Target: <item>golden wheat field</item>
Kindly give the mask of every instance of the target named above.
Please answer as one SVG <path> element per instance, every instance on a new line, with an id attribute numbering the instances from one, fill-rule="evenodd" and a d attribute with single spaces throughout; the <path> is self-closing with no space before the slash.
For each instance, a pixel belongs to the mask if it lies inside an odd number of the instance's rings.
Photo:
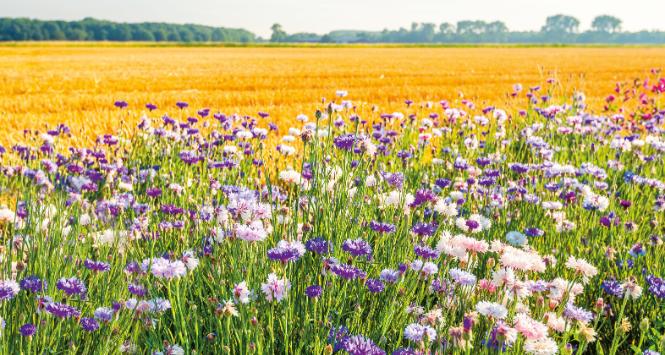
<path id="1" fill-rule="evenodd" d="M 508 94 L 513 84 L 539 85 L 549 78 L 556 78 L 562 93 L 583 90 L 592 106 L 598 105 L 617 82 L 643 78 L 650 69 L 665 64 L 665 48 L 383 48 L 377 47 L 319 48 L 216 48 L 112 46 L 27 45 L 0 47 L 0 135 L 2 143 L 20 141 L 23 129 L 40 129 L 62 122 L 70 125 L 75 136 L 93 138 L 98 134 L 111 132 L 123 124 L 134 124 L 148 102 L 158 105 L 160 114 L 176 111 L 175 101 L 188 101 L 191 110 L 207 107 L 227 113 L 255 114 L 258 110 L 269 112 L 272 120 L 283 126 L 300 113 L 310 113 L 321 98 L 334 96 L 336 89 L 348 90 L 354 103 L 370 103 L 386 111 L 402 108 L 404 100 L 427 101 L 473 99 L 478 103 L 510 104 Z M 116 99 L 129 102 L 129 112 L 120 112 L 113 104 Z"/>

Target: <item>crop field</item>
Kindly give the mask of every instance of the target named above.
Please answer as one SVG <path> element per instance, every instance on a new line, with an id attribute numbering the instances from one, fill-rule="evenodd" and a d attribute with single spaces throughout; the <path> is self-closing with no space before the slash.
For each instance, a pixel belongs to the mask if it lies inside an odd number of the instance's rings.
<path id="1" fill-rule="evenodd" d="M 308 48 L 251 48 L 34 45 L 0 46 L 0 353 L 143 354 L 657 354 L 665 349 L 665 97 L 665 48 L 414 48 L 372 47 Z"/>
<path id="2" fill-rule="evenodd" d="M 44 130 L 44 126 L 66 122 L 79 138 L 94 139 L 97 135 L 117 130 L 122 122 L 136 123 L 145 110 L 144 104 L 153 103 L 164 113 L 176 112 L 175 101 L 185 101 L 197 108 L 210 107 L 227 114 L 268 111 L 278 125 L 287 128 L 298 114 L 312 111 L 321 98 L 328 97 L 336 90 L 349 90 L 357 104 L 375 105 L 386 111 L 400 108 L 404 100 L 429 101 L 472 99 L 479 105 L 512 104 L 506 97 L 517 82 L 525 87 L 539 85 L 551 77 L 558 80 L 557 93 L 570 94 L 577 89 L 586 93 L 590 105 L 601 108 L 607 93 L 618 83 L 631 83 L 665 62 L 665 48 L 379 48 L 375 47 L 341 48 L 150 48 L 122 45 L 109 47 L 50 45 L 19 45 L 0 48 L 0 143 L 20 139 L 25 128 Z M 113 105 L 117 99 L 130 103 L 131 115 L 119 116 Z"/>

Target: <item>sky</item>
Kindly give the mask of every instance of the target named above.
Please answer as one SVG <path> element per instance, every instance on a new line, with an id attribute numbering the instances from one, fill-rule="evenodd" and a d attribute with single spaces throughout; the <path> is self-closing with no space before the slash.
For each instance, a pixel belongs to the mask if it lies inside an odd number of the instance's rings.
<path id="1" fill-rule="evenodd" d="M 313 32 L 321 34 L 337 29 L 374 30 L 408 28 L 412 22 L 453 23 L 462 20 L 504 21 L 511 30 L 539 30 L 547 16 L 560 13 L 576 16 L 581 22 L 581 30 L 588 29 L 595 15 L 608 14 L 623 19 L 623 29 L 631 31 L 665 29 L 663 18 L 665 7 L 664 0 L 342 0 L 0 0 L 0 17 L 25 17 L 41 19 L 78 20 L 87 17 L 123 22 L 156 22 L 193 23 L 214 26 L 244 28 L 264 37 L 269 37 L 271 24 L 280 23 L 286 32 Z"/>

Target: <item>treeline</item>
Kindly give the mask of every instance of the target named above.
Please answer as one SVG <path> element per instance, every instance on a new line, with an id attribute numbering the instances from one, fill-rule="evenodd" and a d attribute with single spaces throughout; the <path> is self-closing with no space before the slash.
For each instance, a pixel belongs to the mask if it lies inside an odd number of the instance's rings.
<path id="1" fill-rule="evenodd" d="M 412 23 L 410 29 L 402 28 L 397 30 L 369 31 L 333 31 L 324 35 L 319 35 L 311 33 L 299 33 L 289 34 L 284 31 L 281 25 L 277 24 L 272 26 L 271 42 L 375 43 L 578 43 L 665 44 L 665 32 L 655 31 L 625 32 L 621 30 L 622 21 L 618 18 L 606 15 L 597 16 L 586 31 L 579 31 L 580 22 L 577 18 L 565 15 L 555 15 L 547 18 L 545 23 L 539 31 L 510 31 L 506 24 L 501 21 L 488 22 L 484 21 L 460 21 L 455 24 L 447 23 L 436 24 L 432 23 Z"/>
<path id="2" fill-rule="evenodd" d="M 80 21 L 45 21 L 22 18 L 0 18 L 0 41 L 90 41 L 205 42 L 263 42 L 267 41 L 281 43 L 429 43 L 601 43 L 634 44 L 665 44 L 665 31 L 651 31 L 627 32 L 621 30 L 622 21 L 618 18 L 606 15 L 596 16 L 588 30 L 579 31 L 580 21 L 574 17 L 566 15 L 555 15 L 547 18 L 545 23 L 539 31 L 511 31 L 503 21 L 460 21 L 454 24 L 448 23 L 413 23 L 409 29 L 401 28 L 397 30 L 369 31 L 357 31 L 353 30 L 333 31 L 323 35 L 312 33 L 288 33 L 278 24 L 273 25 L 270 40 L 263 39 L 244 29 L 235 29 L 188 24 L 150 23 L 122 23 L 86 18 Z"/>
<path id="3" fill-rule="evenodd" d="M 22 18 L 0 18 L 0 41 L 118 41 L 143 41 L 198 42 L 253 42 L 258 40 L 253 33 L 243 29 L 235 29 L 188 24 L 148 23 L 122 23 L 86 18 L 80 21 L 45 21 Z"/>

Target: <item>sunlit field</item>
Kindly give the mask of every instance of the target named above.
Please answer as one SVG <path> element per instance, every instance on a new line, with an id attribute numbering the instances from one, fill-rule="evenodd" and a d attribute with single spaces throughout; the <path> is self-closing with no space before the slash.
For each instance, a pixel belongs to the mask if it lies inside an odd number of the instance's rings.
<path id="1" fill-rule="evenodd" d="M 0 48 L 0 354 L 26 353 L 107 354 L 442 354 L 657 354 L 665 348 L 665 136 L 665 79 L 659 67 L 665 63 L 665 48 L 162 48 L 31 45 Z"/>
<path id="2" fill-rule="evenodd" d="M 93 139 L 99 134 L 115 130 L 125 120 L 135 124 L 149 102 L 155 104 L 161 113 L 177 112 L 176 101 L 186 101 L 194 108 L 210 107 L 225 113 L 255 114 L 259 110 L 269 112 L 276 123 L 287 128 L 299 113 L 312 112 L 317 101 L 337 90 L 349 90 L 357 104 L 367 103 L 388 111 L 400 108 L 404 100 L 459 102 L 462 98 L 474 100 L 478 105 L 503 104 L 516 82 L 526 87 L 539 85 L 551 77 L 557 79 L 557 92 L 571 93 L 578 89 L 586 93 L 590 105 L 598 107 L 617 82 L 625 83 L 644 76 L 653 68 L 665 63 L 665 48 L 336 48 L 143 48 L 129 45 L 110 47 L 47 45 L 22 45 L 17 47 L 0 47 L 0 142 L 6 143 L 27 128 L 44 130 L 45 124 L 69 123 L 77 137 Z M 112 105 L 117 99 L 129 102 L 130 115 L 120 116 Z"/>

